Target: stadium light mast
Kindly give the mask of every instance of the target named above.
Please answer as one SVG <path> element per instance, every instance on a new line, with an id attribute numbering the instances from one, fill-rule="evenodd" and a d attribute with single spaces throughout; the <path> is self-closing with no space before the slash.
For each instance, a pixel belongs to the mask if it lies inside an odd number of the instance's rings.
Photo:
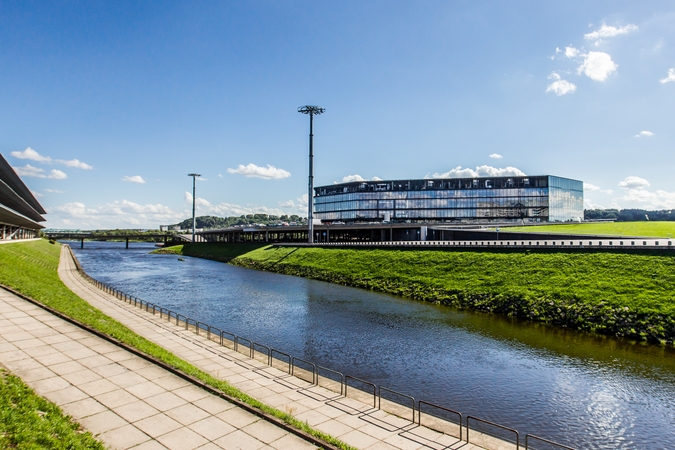
<path id="1" fill-rule="evenodd" d="M 195 195 L 195 191 L 196 185 L 195 187 L 196 178 L 201 176 L 200 174 L 192 173 L 191 173 L 187 175 L 193 178 L 192 207 L 192 241 L 194 244 L 195 240 L 195 230 L 196 226 L 195 207 L 195 203 L 196 199 Z"/>
<path id="2" fill-rule="evenodd" d="M 309 171 L 308 194 L 308 243 L 313 245 L 313 171 L 314 167 L 313 160 L 313 118 L 315 115 L 319 115 L 325 112 L 325 108 L 317 106 L 306 105 L 298 108 L 298 112 L 309 115 L 310 119 L 309 150 Z"/>

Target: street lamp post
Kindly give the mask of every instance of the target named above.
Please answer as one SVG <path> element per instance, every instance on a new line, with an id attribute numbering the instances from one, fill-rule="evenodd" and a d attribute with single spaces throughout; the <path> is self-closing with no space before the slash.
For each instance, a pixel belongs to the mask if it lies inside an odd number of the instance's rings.
<path id="1" fill-rule="evenodd" d="M 325 112 L 325 108 L 317 106 L 306 105 L 298 108 L 298 112 L 309 115 L 310 119 L 309 150 L 309 172 L 308 195 L 308 243 L 313 244 L 313 170 L 314 166 L 313 159 L 313 119 L 314 115 L 319 115 Z"/>
<path id="2" fill-rule="evenodd" d="M 192 206 L 192 241 L 194 244 L 195 240 L 195 230 L 196 226 L 195 207 L 195 199 L 196 201 L 195 192 L 195 184 L 196 178 L 201 176 L 200 174 L 192 173 L 191 173 L 187 175 L 193 178 Z"/>

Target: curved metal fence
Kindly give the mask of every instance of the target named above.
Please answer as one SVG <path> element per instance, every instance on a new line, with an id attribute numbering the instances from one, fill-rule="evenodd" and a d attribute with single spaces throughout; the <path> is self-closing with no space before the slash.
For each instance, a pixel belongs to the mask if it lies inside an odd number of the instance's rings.
<path id="1" fill-rule="evenodd" d="M 458 438 L 460 441 L 498 445 L 511 445 L 515 450 L 521 447 L 520 436 L 517 430 L 473 416 L 466 416 L 464 423 L 462 413 L 421 400 L 416 400 L 412 397 L 358 378 L 329 369 L 227 331 L 221 330 L 150 302 L 146 302 L 99 281 L 88 275 L 68 246 L 78 271 L 82 276 L 98 288 L 129 304 L 151 313 L 168 322 L 202 336 L 222 346 L 295 376 L 313 385 L 323 387 L 345 397 L 351 396 L 372 403 L 374 409 L 382 410 L 403 418 L 408 417 L 412 422 Z M 526 434 L 524 441 L 524 450 L 574 450 L 574 448 L 532 435 Z M 265 357 L 256 359 L 256 352 Z M 513 437 L 504 436 L 503 431 Z M 459 419 L 453 421 L 450 416 Z"/>

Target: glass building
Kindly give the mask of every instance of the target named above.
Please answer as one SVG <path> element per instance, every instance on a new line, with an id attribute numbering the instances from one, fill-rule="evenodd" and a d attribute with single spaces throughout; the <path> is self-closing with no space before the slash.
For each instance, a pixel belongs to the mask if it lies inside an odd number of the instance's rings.
<path id="1" fill-rule="evenodd" d="M 406 221 L 417 222 L 489 221 L 562 222 L 583 219 L 583 182 L 549 175 L 539 176 L 462 178 L 407 180 L 371 181 L 343 183 L 315 188 L 314 205 L 315 217 L 323 222 L 372 222 L 383 221 L 402 222 Z"/>

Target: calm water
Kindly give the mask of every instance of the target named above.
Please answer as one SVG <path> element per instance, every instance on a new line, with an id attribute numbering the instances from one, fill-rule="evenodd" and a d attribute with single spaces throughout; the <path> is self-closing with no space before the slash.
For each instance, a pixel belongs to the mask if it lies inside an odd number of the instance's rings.
<path id="1" fill-rule="evenodd" d="M 185 262 L 172 255 L 149 255 L 152 244 L 131 244 L 132 249 L 124 250 L 124 243 L 87 243 L 82 251 L 77 243 L 70 244 L 88 274 L 139 298 L 162 305 L 187 316 L 313 362 L 437 404 L 515 428 L 522 434 L 530 433 L 582 449 L 675 449 L 675 350 L 643 345 L 483 314 L 472 313 L 321 282 L 245 269 L 215 262 L 185 257 Z"/>

